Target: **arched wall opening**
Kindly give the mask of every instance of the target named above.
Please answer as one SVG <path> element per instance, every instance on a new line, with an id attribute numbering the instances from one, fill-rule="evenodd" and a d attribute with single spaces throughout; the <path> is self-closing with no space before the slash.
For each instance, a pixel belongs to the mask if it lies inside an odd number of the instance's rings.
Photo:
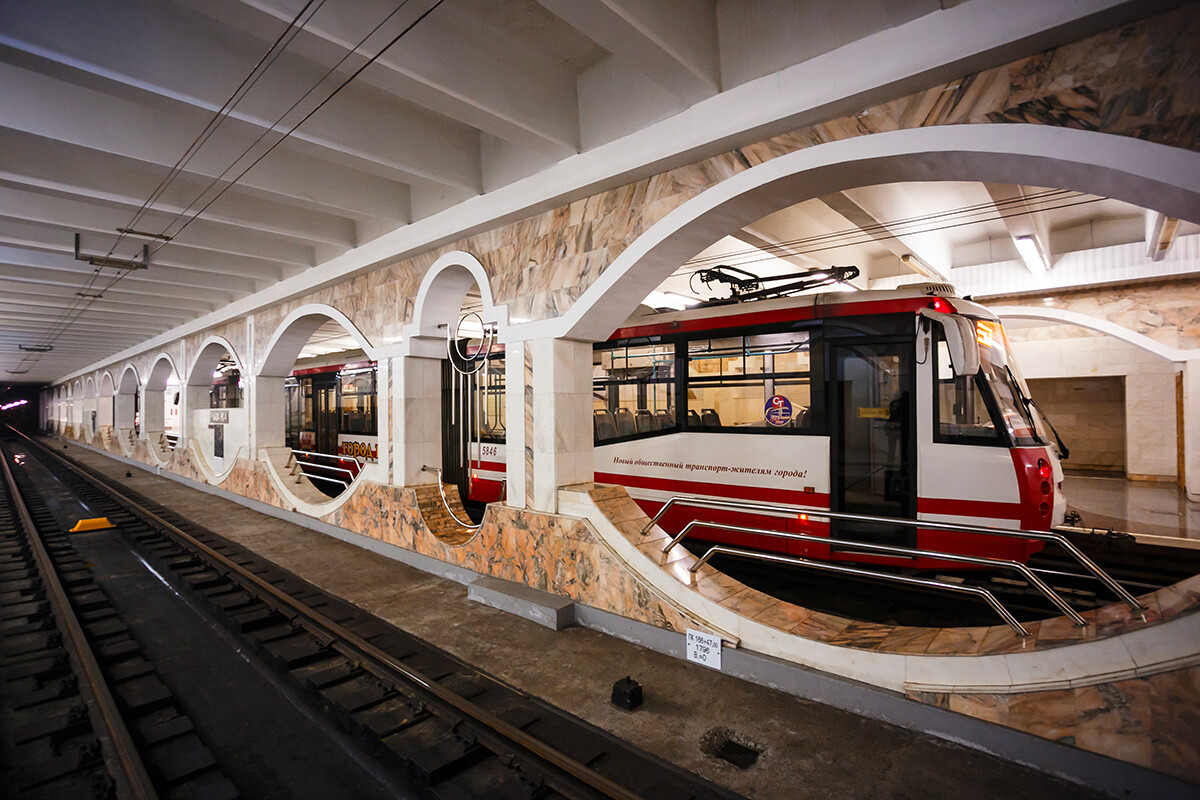
<path id="1" fill-rule="evenodd" d="M 228 341 L 220 337 L 209 337 L 203 344 L 193 360 L 182 388 L 179 434 L 209 473 L 210 478 L 228 474 L 239 454 L 246 455 L 249 447 L 249 413 L 245 399 L 246 382 L 244 365 Z"/>
<path id="2" fill-rule="evenodd" d="M 976 124 L 908 129 L 831 142 L 783 155 L 728 178 L 681 205 L 636 239 L 562 317 L 513 327 L 512 336 L 523 339 L 550 337 L 602 341 L 677 267 L 714 242 L 775 211 L 804 200 L 866 185 L 912 181 L 975 181 L 1060 187 L 1119 200 L 1196 223 L 1200 201 L 1200 154 L 1123 136 L 1031 124 Z"/>
<path id="3" fill-rule="evenodd" d="M 1185 429 L 1181 374 L 1188 354 L 1103 319 L 1063 309 L 1009 306 L 992 308 L 1005 321 L 1005 329 L 1035 398 L 1072 451 L 1064 466 L 1069 472 L 1106 475 L 1139 481 L 1180 482 Z"/>
<path id="4" fill-rule="evenodd" d="M 123 371 L 117 387 L 114 405 L 115 429 L 122 450 L 127 453 L 132 452 L 133 442 L 137 436 L 141 426 L 140 413 L 140 381 L 135 366 L 127 365 Z"/>
<path id="5" fill-rule="evenodd" d="M 112 374 L 106 370 L 100 379 L 97 403 L 97 432 L 101 437 L 106 447 L 114 431 L 115 409 L 115 388 Z"/>
<path id="6" fill-rule="evenodd" d="M 375 349 L 345 315 L 329 305 L 315 304 L 297 309 L 281 322 L 267 347 L 254 384 L 254 419 L 257 451 L 266 453 L 279 490 L 298 507 L 318 515 L 345 501 L 364 476 L 380 482 L 387 482 L 387 442 L 381 431 L 386 404 L 380 402 L 380 385 L 386 386 L 386 365 L 380 365 Z"/>
<path id="7" fill-rule="evenodd" d="M 71 405 L 70 416 L 73 434 L 78 440 L 83 438 L 84 407 L 83 398 L 83 384 L 81 380 L 77 380 L 71 387 Z"/>
<path id="8" fill-rule="evenodd" d="M 94 376 L 89 376 L 86 380 L 84 390 L 83 413 L 83 435 L 86 442 L 91 443 L 99 431 L 98 420 L 98 388 Z"/>
<path id="9" fill-rule="evenodd" d="M 593 342 L 608 338 L 650 292 L 654 290 L 678 267 L 722 238 L 779 210 L 809 199 L 878 184 L 927 181 L 962 181 L 1056 187 L 1122 201 L 1195 223 L 1200 209 L 1200 154 L 1123 136 L 1042 125 L 981 124 L 927 127 L 863 136 L 831 142 L 780 156 L 726 179 L 679 206 L 639 236 L 580 297 L 567 313 L 558 318 L 514 326 L 509 332 L 509 341 L 555 340 Z M 1188 487 L 1194 493 L 1200 490 L 1200 433 L 1195 420 L 1188 423 Z M 564 416 L 572 418 L 583 415 L 582 407 Z"/>
<path id="10" fill-rule="evenodd" d="M 468 513 L 477 522 L 487 503 L 505 499 L 507 493 L 506 452 L 508 446 L 507 375 L 515 370 L 523 387 L 523 364 L 519 359 L 511 365 L 503 342 L 507 326 L 507 309 L 494 303 L 488 277 L 480 262 L 468 253 L 457 251 L 442 256 L 427 271 L 418 290 L 412 323 L 405 327 L 405 355 L 400 372 L 402 408 L 397 415 L 396 440 L 403 443 L 403 483 L 427 483 L 435 477 L 422 469 L 428 465 L 440 469 L 443 483 L 456 486 Z"/>
<path id="11" fill-rule="evenodd" d="M 162 354 L 155 361 L 149 373 L 144 391 L 145 435 L 150 445 L 150 451 L 157 457 L 168 454 L 178 440 L 180 391 L 179 373 L 170 355 Z M 167 433 L 173 433 L 173 438 L 168 440 Z"/>

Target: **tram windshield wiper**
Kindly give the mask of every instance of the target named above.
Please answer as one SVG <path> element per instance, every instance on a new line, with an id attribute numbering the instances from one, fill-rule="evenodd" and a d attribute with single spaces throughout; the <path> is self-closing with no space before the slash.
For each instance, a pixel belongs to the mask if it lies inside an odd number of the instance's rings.
<path id="1" fill-rule="evenodd" d="M 1028 411 L 1035 412 L 1050 430 L 1054 437 L 1058 451 L 1061 459 L 1066 460 L 1069 456 L 1069 449 L 1062 440 L 1049 418 L 1032 397 L 1027 395 L 1010 367 L 1006 364 L 1005 369 L 1018 396 L 1025 405 Z"/>

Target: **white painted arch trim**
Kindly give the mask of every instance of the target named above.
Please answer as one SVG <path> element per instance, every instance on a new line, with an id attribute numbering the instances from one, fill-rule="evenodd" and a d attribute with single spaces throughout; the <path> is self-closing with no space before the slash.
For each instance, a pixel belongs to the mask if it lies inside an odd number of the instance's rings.
<path id="1" fill-rule="evenodd" d="M 211 372 L 206 370 L 200 377 L 195 374 L 202 360 L 206 362 L 210 359 L 210 347 L 219 348 L 228 353 L 237 366 L 240 373 L 246 375 L 245 363 L 234 347 L 226 338 L 216 335 L 208 335 L 200 344 L 188 367 L 186 375 L 180 373 L 182 398 L 181 409 L 181 430 L 187 441 L 187 450 L 191 455 L 192 464 L 195 464 L 207 482 L 213 485 L 221 485 L 232 473 L 238 458 L 243 456 L 248 448 L 244 445 L 238 448 L 232 457 L 227 459 L 228 465 L 222 470 L 218 471 L 213 468 L 202 448 L 195 437 L 190 417 L 193 411 L 187 398 L 190 389 L 207 385 L 211 386 L 213 378 Z"/>
<path id="2" fill-rule="evenodd" d="M 215 335 L 210 335 L 201 342 L 188 366 L 186 375 L 177 372 L 181 379 L 183 386 L 194 386 L 191 382 L 198 364 L 210 345 L 220 345 L 227 351 L 234 360 L 241 374 L 247 374 L 244 361 L 229 341 L 223 337 Z M 212 384 L 211 372 L 207 377 L 207 383 Z"/>
<path id="3" fill-rule="evenodd" d="M 505 342 L 509 325 L 507 305 L 495 305 L 488 274 L 480 261 L 470 253 L 455 250 L 442 255 L 430 267 L 423 276 L 414 304 L 413 321 L 403 327 L 400 354 L 443 357 L 446 332 L 437 327 L 457 317 L 463 297 L 469 286 L 468 277 L 479 287 L 485 322 L 495 322 L 498 326 L 500 340 Z M 462 275 L 460 270 L 465 270 L 468 275 Z"/>
<path id="4" fill-rule="evenodd" d="M 111 397 L 116 395 L 117 383 L 113 376 L 111 370 L 106 369 L 100 374 L 100 378 L 98 382 L 100 396 Z M 109 394 L 104 395 L 104 382 L 107 378 L 109 389 Z"/>
<path id="5" fill-rule="evenodd" d="M 1112 336 L 1169 361 L 1176 363 L 1184 363 L 1191 359 L 1200 358 L 1200 350 L 1195 349 L 1187 350 L 1168 346 L 1137 332 L 1103 319 L 1066 309 L 1044 308 L 1016 306 L 1001 306 L 988 308 L 1002 319 L 1034 319 L 1077 326 Z"/>
<path id="6" fill-rule="evenodd" d="M 157 391 L 156 387 L 151 387 L 150 383 L 158 369 L 159 363 L 165 360 L 170 366 L 170 372 L 164 377 L 163 384 L 163 391 L 167 384 L 167 380 L 172 372 L 182 380 L 182 376 L 178 369 L 175 359 L 168 352 L 162 352 L 155 357 L 151 363 L 151 367 L 147 373 L 146 386 L 147 390 Z"/>
<path id="7" fill-rule="evenodd" d="M 333 306 L 322 303 L 304 304 L 293 310 L 280 322 L 264 350 L 261 359 L 254 374 L 257 376 L 272 377 L 266 370 L 282 340 L 287 336 L 294 323 L 305 317 L 318 316 L 327 317 L 339 323 L 356 341 L 367 356 L 374 361 L 378 360 L 379 354 L 377 349 L 345 314 Z"/>
<path id="8" fill-rule="evenodd" d="M 123 392 L 122 388 L 125 384 L 126 375 L 131 372 L 133 373 L 134 383 L 134 392 L 138 391 L 142 384 L 138 371 L 135 365 L 131 364 L 126 364 L 122 370 L 120 380 L 114 384 L 114 395 L 127 394 L 130 392 Z"/>
<path id="9" fill-rule="evenodd" d="M 1179 218 L 1196 221 L 1200 207 L 1200 154 L 1119 135 L 1033 124 L 975 124 L 925 127 L 860 136 L 793 151 L 729 177 L 676 208 L 635 240 L 561 317 L 513 326 L 509 329 L 509 341 L 556 338 L 596 341 L 604 340 L 636 308 L 637 304 L 678 266 L 721 237 L 784 207 L 832 192 L 866 185 L 902 181 L 964 180 L 1050 185 L 1123 200 Z"/>
<path id="10" fill-rule="evenodd" d="M 293 310 L 279 323 L 263 353 L 262 360 L 257 366 L 256 379 L 282 379 L 291 369 L 292 362 L 286 365 L 278 363 L 280 348 L 296 346 L 298 337 L 291 331 L 297 322 L 305 318 L 324 317 L 338 322 L 355 340 L 370 360 L 377 362 L 386 354 L 370 343 L 363 333 L 343 312 L 328 304 L 314 303 L 303 305 Z M 365 483 L 365 470 L 361 471 L 342 493 L 326 502 L 310 503 L 293 492 L 279 472 L 279 466 L 260 448 L 257 461 L 264 464 L 270 480 L 279 495 L 297 511 L 318 518 L 328 515 L 346 503 Z M 297 353 L 319 325 L 303 325 L 299 332 L 312 328 L 296 348 Z M 385 430 L 386 405 L 381 402 L 378 406 L 380 410 L 379 431 Z M 257 423 L 258 408 L 253 403 L 250 408 L 250 424 L 252 429 Z"/>

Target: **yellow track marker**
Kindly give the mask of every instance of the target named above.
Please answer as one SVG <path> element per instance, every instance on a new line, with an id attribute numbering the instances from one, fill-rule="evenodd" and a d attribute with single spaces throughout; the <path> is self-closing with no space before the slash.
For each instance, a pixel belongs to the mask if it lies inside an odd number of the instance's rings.
<path id="1" fill-rule="evenodd" d="M 116 527 L 111 523 L 107 517 L 102 517 L 98 518 L 84 519 L 79 520 L 76 524 L 69 532 L 80 532 L 108 529 Z"/>

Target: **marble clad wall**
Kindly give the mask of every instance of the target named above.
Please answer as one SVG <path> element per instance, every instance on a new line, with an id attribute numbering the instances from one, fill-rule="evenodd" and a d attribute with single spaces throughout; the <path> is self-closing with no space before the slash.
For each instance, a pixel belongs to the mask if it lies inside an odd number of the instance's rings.
<path id="1" fill-rule="evenodd" d="M 911 693 L 910 698 L 941 707 L 1170 774 L 1200 784 L 1200 739 L 1195 735 L 1200 728 L 1200 667 L 1192 667 L 1156 675 L 1079 688 L 1010 695 Z"/>
<path id="2" fill-rule="evenodd" d="M 1161 281 L 1036 294 L 988 297 L 985 302 L 990 306 L 1035 306 L 1066 310 L 1105 320 L 1148 337 L 1167 346 L 1186 350 L 1200 348 L 1200 279 L 1193 277 Z"/>
<path id="3" fill-rule="evenodd" d="M 400 335 L 401 326 L 413 319 L 413 305 L 421 277 L 438 256 L 455 249 L 475 254 L 488 272 L 495 301 L 508 305 L 511 316 L 535 320 L 559 317 L 629 244 L 673 209 L 727 177 L 789 152 L 834 140 L 900 129 L 934 125 L 1003 122 L 1046 124 L 1127 135 L 1194 150 L 1200 147 L 1200 84 L 1200 9 L 1193 5 L 996 68 L 965 76 L 867 109 L 858 114 L 807 127 L 613 189 L 450 244 L 323 289 L 257 314 L 254 352 L 261 354 L 280 320 L 294 308 L 307 303 L 328 303 L 345 313 L 371 342 Z M 1194 312 L 1181 336 L 1200 337 Z"/>

